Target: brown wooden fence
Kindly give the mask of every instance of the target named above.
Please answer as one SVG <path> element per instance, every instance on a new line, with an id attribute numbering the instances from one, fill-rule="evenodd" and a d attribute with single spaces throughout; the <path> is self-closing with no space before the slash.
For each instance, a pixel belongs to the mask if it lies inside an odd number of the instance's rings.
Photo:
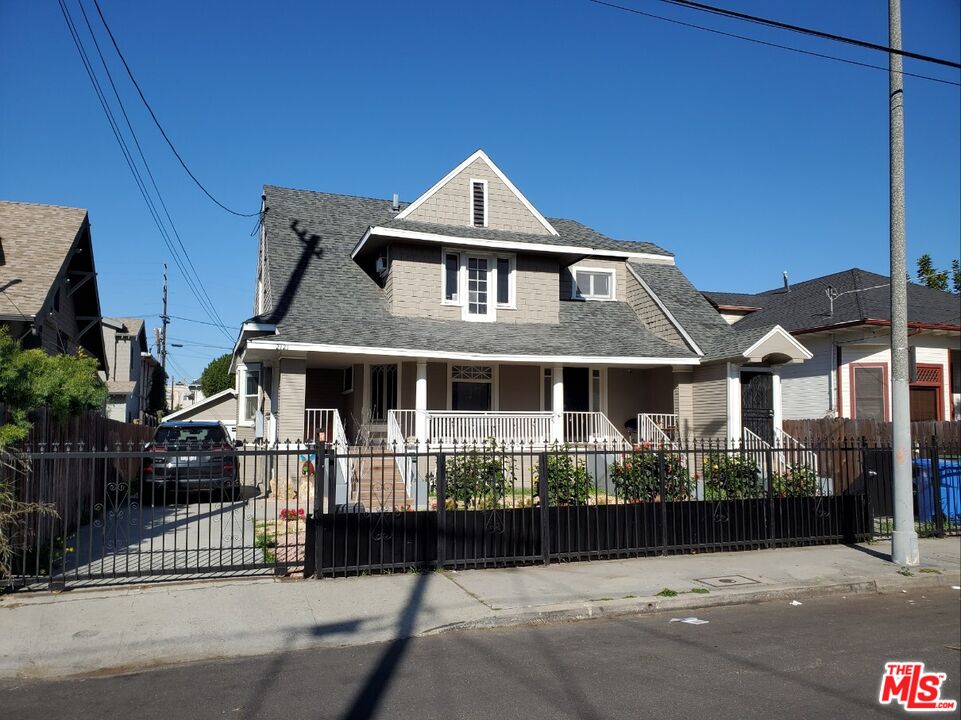
<path id="1" fill-rule="evenodd" d="M 783 420 L 784 431 L 806 445 L 824 445 L 854 440 L 859 442 L 863 437 L 870 446 L 879 445 L 888 445 L 892 442 L 891 423 L 872 420 L 823 418 L 803 420 Z M 956 448 L 961 446 L 961 421 L 927 421 L 911 423 L 912 438 L 915 443 L 929 444 L 933 437 L 937 437 L 939 443 Z"/>
<path id="2" fill-rule="evenodd" d="M 41 500 L 52 505 L 58 518 L 30 516 L 20 534 L 34 547 L 54 547 L 53 532 L 73 532 L 104 500 L 105 492 L 126 493 L 139 476 L 139 461 L 135 459 L 93 460 L 88 462 L 54 463 L 55 467 L 39 475 L 34 473 L 29 463 L 18 461 L 14 448 L 8 457 L 9 462 L 0 463 L 0 472 L 13 476 L 18 498 L 27 502 Z M 139 450 L 153 435 L 155 428 L 115 421 L 93 412 L 58 420 L 50 410 L 35 410 L 28 414 L 33 426 L 23 446 L 35 451 L 39 449 L 69 451 Z M 50 557 L 23 559 L 44 568 L 52 561 Z"/>

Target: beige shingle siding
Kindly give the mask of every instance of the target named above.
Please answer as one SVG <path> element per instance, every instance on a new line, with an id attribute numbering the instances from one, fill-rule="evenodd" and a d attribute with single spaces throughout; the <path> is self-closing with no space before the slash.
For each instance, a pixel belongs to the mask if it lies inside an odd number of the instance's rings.
<path id="1" fill-rule="evenodd" d="M 446 320 L 461 320 L 462 307 L 442 303 L 442 281 L 441 250 L 436 247 L 419 245 L 392 245 L 391 250 L 391 268 L 388 280 L 388 305 L 392 314 L 407 317 L 421 317 Z M 516 276 L 515 281 L 516 309 L 497 308 L 497 323 L 559 323 L 559 305 L 557 296 L 558 270 L 557 262 L 549 258 L 521 255 L 516 258 Z M 491 288 L 491 301 L 494 297 L 495 288 Z"/>
<path id="2" fill-rule="evenodd" d="M 280 359 L 280 368 L 279 395 L 276 412 L 278 423 L 278 432 L 280 441 L 301 439 L 304 429 L 304 416 L 306 392 L 306 361 L 301 359 L 286 359 Z"/>
<path id="3" fill-rule="evenodd" d="M 549 236 L 549 232 L 543 225 L 490 168 L 483 159 L 478 158 L 454 177 L 408 216 L 410 220 L 456 226 L 472 226 L 470 179 L 487 180 L 487 207 L 488 227 L 495 230 L 504 230 Z"/>
<path id="4" fill-rule="evenodd" d="M 686 343 L 674 324 L 632 273 L 626 273 L 626 283 L 625 298 L 642 322 L 657 336 L 679 347 L 687 347 Z"/>
<path id="5" fill-rule="evenodd" d="M 693 374 L 693 401 L 694 409 L 693 436 L 699 440 L 715 440 L 722 441 L 727 438 L 727 372 L 725 363 L 695 367 Z"/>

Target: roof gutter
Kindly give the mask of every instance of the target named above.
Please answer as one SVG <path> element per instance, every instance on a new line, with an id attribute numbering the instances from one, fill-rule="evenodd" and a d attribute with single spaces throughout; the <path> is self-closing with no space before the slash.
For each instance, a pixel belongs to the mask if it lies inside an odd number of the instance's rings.
<path id="1" fill-rule="evenodd" d="M 792 335 L 797 335 L 831 331 L 838 329 L 861 326 L 864 325 L 878 327 L 888 327 L 892 324 L 889 320 L 877 319 L 864 319 L 811 328 L 790 331 Z M 948 331 L 961 332 L 961 325 L 957 324 L 942 323 L 908 322 L 907 327 L 922 330 L 944 330 Z"/>

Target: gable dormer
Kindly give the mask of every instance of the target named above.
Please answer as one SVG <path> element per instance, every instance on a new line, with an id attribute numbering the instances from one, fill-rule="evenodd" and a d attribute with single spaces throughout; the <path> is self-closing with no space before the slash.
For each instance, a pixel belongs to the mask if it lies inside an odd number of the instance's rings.
<path id="1" fill-rule="evenodd" d="M 482 150 L 477 150 L 405 209 L 395 219 L 451 226 L 516 232 L 534 235 L 557 236 L 557 232 Z"/>

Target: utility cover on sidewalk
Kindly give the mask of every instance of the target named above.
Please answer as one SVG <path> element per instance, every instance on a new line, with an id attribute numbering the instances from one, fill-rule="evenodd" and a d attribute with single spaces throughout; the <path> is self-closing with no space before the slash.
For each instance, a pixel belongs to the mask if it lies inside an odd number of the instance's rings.
<path id="1" fill-rule="evenodd" d="M 733 575 L 729 576 L 722 576 L 710 578 L 698 579 L 694 580 L 712 587 L 719 588 L 742 585 L 759 584 L 759 581 L 740 575 Z"/>

